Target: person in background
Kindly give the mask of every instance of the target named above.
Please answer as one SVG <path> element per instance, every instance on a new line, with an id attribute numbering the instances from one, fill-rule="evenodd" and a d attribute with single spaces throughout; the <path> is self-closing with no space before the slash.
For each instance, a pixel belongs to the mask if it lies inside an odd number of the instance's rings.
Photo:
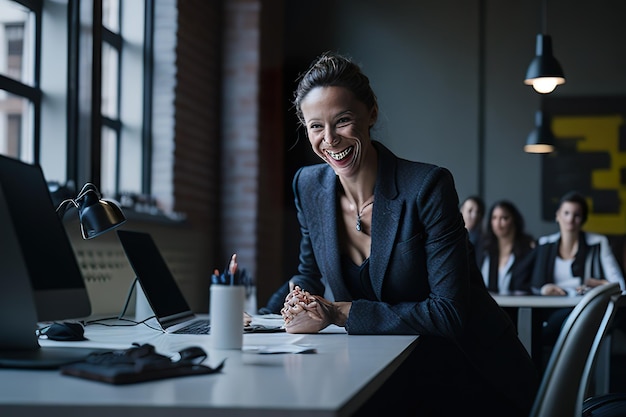
<path id="1" fill-rule="evenodd" d="M 481 416 L 528 416 L 538 385 L 538 373 L 526 350 L 517 337 L 514 324 L 488 293 L 481 277 L 463 222 L 453 178 L 449 170 L 435 165 L 401 159 L 370 134 L 378 118 L 378 104 L 368 78 L 354 62 L 338 53 L 324 53 L 301 76 L 295 93 L 294 106 L 314 153 L 324 162 L 300 168 L 293 178 L 295 202 L 301 233 L 298 273 L 290 278 L 290 289 L 281 311 L 287 333 L 316 333 L 330 325 L 343 326 L 349 335 L 420 335 L 417 345 L 398 369 L 360 411 L 365 415 L 459 416 L 470 410 L 478 410 Z M 324 299 L 325 282 L 330 288 L 334 300 Z"/>
<path id="2" fill-rule="evenodd" d="M 520 295 L 529 293 L 528 276 L 528 268 L 523 266 L 528 255 L 537 244 L 532 236 L 526 233 L 523 216 L 514 204 L 507 200 L 500 200 L 492 205 L 488 214 L 480 265 L 483 278 L 488 289 L 491 293 L 503 295 Z"/>
<path id="3" fill-rule="evenodd" d="M 465 227 L 468 231 L 470 241 L 478 251 L 482 245 L 481 241 L 483 234 L 483 222 L 485 211 L 485 204 L 482 198 L 476 195 L 471 195 L 464 200 L 460 207 L 460 211 L 463 217 Z"/>
<path id="4" fill-rule="evenodd" d="M 611 282 L 618 282 L 622 289 L 625 290 L 624 277 L 612 251 L 607 237 L 603 235 L 584 231 L 582 229 L 588 217 L 589 208 L 585 197 L 577 191 L 571 191 L 562 196 L 556 212 L 556 221 L 560 232 L 538 238 L 538 245 L 533 252 L 531 287 L 534 294 L 557 296 L 575 296 L 584 294 L 588 289 Z M 560 331 L 562 324 L 572 308 L 564 308 L 546 311 L 546 316 L 544 320 L 543 335 L 544 344 L 553 345 Z"/>

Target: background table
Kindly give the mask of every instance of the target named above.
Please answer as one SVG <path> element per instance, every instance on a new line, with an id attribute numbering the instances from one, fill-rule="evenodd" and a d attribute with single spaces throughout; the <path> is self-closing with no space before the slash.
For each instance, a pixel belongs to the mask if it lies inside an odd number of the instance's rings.
<path id="1" fill-rule="evenodd" d="M 539 355 L 538 349 L 539 343 L 538 337 L 541 329 L 541 323 L 534 321 L 533 314 L 534 310 L 552 308 L 563 308 L 574 307 L 583 297 L 552 296 L 530 295 L 511 296 L 505 295 L 494 295 L 493 297 L 501 307 L 512 307 L 517 308 L 517 326 L 518 336 L 532 357 Z"/>
<path id="2" fill-rule="evenodd" d="M 583 296 L 552 296 L 530 295 L 511 296 L 503 295 L 492 295 L 500 307 L 517 308 L 517 325 L 518 337 L 524 345 L 539 369 L 543 369 L 546 365 L 543 361 L 543 350 L 540 337 L 542 326 L 541 315 L 535 314 L 537 310 L 551 308 L 564 308 L 575 307 Z M 595 392 L 599 394 L 608 392 L 610 384 L 610 335 L 606 335 L 600 347 L 596 361 L 595 380 Z"/>
<path id="3" fill-rule="evenodd" d="M 263 354 L 211 349 L 209 336 L 164 334 L 141 325 L 136 327 L 108 327 L 88 325 L 85 334 L 91 340 L 83 342 L 42 342 L 42 344 L 107 347 L 114 349 L 126 349 L 134 342 L 153 344 L 159 353 L 172 354 L 192 345 L 198 345 L 210 353 L 206 365 L 215 367 L 225 358 L 226 362 L 222 373 L 184 377 L 119 386 L 63 375 L 58 371 L 42 371 L 7 369 L 0 369 L 0 415 L 4 417 L 15 416 L 113 416 L 117 417 L 147 415 L 152 417 L 171 416 L 285 416 L 350 416 L 374 393 L 413 350 L 418 340 L 417 336 L 348 336 L 342 328 L 332 326 L 323 333 L 311 335 L 296 335 L 281 333 L 244 335 L 244 348 L 291 344 L 308 345 L 317 348 L 317 353 L 301 354 Z"/>

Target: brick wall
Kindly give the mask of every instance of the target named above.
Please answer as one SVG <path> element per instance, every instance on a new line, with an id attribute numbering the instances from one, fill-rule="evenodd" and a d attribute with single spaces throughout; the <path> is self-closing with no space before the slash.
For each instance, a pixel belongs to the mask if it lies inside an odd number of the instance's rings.
<path id="1" fill-rule="evenodd" d="M 283 158 L 283 111 L 281 86 L 282 32 L 275 13 L 282 13 L 283 1 L 241 0 L 210 1 L 196 0 L 178 1 L 178 26 L 176 55 L 177 83 L 176 89 L 174 190 L 176 211 L 186 212 L 194 229 L 202 229 L 210 243 L 207 258 L 207 270 L 217 267 L 222 269 L 232 253 L 237 252 L 240 264 L 257 280 L 258 302 L 262 305 L 273 291 L 287 278 L 282 274 Z M 266 19 L 270 13 L 275 19 Z"/>

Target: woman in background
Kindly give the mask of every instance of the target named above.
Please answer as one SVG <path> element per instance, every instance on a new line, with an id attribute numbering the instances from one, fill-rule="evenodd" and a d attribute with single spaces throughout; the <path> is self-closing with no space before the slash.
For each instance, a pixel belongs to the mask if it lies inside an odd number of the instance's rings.
<path id="1" fill-rule="evenodd" d="M 571 192 L 564 195 L 561 199 L 556 214 L 556 221 L 559 227 L 559 232 L 539 238 L 539 245 L 535 251 L 535 257 L 531 283 L 533 292 L 542 295 L 578 295 L 593 287 L 611 282 L 618 282 L 624 291 L 624 277 L 612 251 L 606 236 L 594 233 L 584 232 L 582 228 L 588 217 L 588 205 L 584 196 L 577 192 Z"/>
<path id="2" fill-rule="evenodd" d="M 528 274 L 524 264 L 528 255 L 536 245 L 535 240 L 525 232 L 525 222 L 520 212 L 512 202 L 505 200 L 501 200 L 492 205 L 489 212 L 480 265 L 485 284 L 491 293 L 503 295 L 519 295 L 528 293 Z"/>
<path id="3" fill-rule="evenodd" d="M 559 227 L 559 232 L 541 237 L 533 254 L 534 259 L 531 280 L 532 291 L 536 294 L 558 296 L 574 296 L 584 294 L 588 289 L 611 282 L 618 282 L 624 291 L 624 277 L 612 251 L 606 236 L 583 231 L 582 228 L 587 219 L 589 209 L 585 197 L 577 192 L 569 192 L 561 198 L 556 214 L 556 221 Z M 544 344 L 553 345 L 567 316 L 572 308 L 547 310 L 543 330 Z"/>
<path id="4" fill-rule="evenodd" d="M 481 244 L 483 233 L 483 221 L 485 210 L 485 203 L 478 195 L 473 195 L 466 198 L 460 206 L 460 211 L 463 217 L 465 227 L 468 231 L 470 241 L 478 251 L 481 246 Z"/>

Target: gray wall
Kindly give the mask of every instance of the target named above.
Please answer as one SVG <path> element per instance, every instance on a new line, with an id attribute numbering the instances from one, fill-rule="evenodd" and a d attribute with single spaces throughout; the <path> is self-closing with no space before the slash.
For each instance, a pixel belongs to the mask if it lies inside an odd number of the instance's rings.
<path id="1" fill-rule="evenodd" d="M 326 50 L 336 50 L 351 56 L 362 65 L 378 96 L 381 116 L 375 136 L 398 154 L 409 159 L 435 163 L 449 168 L 455 176 L 459 198 L 481 192 L 488 206 L 497 199 L 505 198 L 514 202 L 524 214 L 529 232 L 537 236 L 555 231 L 554 222 L 541 220 L 541 156 L 523 153 L 523 146 L 534 125 L 534 114 L 541 106 L 541 96 L 522 83 L 527 67 L 534 55 L 536 34 L 541 31 L 541 1 L 465 0 L 412 1 L 396 0 L 324 0 L 314 1 L 292 0 L 286 2 L 285 60 L 287 77 L 303 70 L 316 55 Z M 601 0 L 583 2 L 575 0 L 553 0 L 548 3 L 548 33 L 552 36 L 555 55 L 563 67 L 568 82 L 551 94 L 555 96 L 583 96 L 626 95 L 626 2 L 622 0 Z M 287 88 L 291 92 L 296 85 L 293 81 Z M 484 43 L 479 37 L 484 27 Z"/>

